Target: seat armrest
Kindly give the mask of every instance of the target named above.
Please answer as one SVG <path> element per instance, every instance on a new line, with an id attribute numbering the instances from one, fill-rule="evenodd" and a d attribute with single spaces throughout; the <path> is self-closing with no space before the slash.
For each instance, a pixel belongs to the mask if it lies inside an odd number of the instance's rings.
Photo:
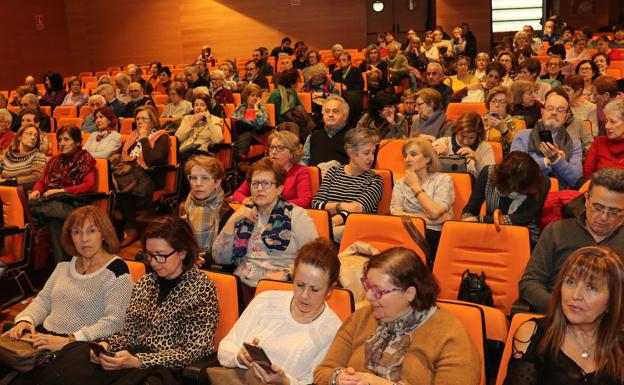
<path id="1" fill-rule="evenodd" d="M 0 236 L 5 236 L 17 234 L 21 233 L 25 231 L 25 228 L 21 228 L 17 226 L 2 226 L 4 227 L 0 227 Z"/>
<path id="2" fill-rule="evenodd" d="M 166 171 L 174 171 L 178 169 L 180 165 L 173 165 L 166 164 L 162 165 L 158 165 L 152 166 L 147 168 L 147 173 L 150 174 L 157 172 Z"/>
<path id="3" fill-rule="evenodd" d="M 218 361 L 216 352 L 203 359 L 198 360 L 193 362 L 187 366 L 182 370 L 182 379 L 184 384 L 203 385 L 209 385 L 210 383 L 206 374 L 206 368 L 220 366 Z"/>
<path id="4" fill-rule="evenodd" d="M 535 311 L 528 302 L 521 298 L 518 298 L 512 305 L 511 314 L 512 318 L 514 314 L 520 313 L 534 313 Z"/>

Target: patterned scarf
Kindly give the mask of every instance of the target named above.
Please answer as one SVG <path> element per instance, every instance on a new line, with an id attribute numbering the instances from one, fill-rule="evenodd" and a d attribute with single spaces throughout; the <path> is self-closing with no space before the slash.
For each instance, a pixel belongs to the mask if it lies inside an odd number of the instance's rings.
<path id="1" fill-rule="evenodd" d="M 279 251 L 284 251 L 288 246 L 290 241 L 292 225 L 291 220 L 293 205 L 289 203 L 279 195 L 276 205 L 271 211 L 267 225 L 261 236 L 263 241 L 267 248 Z M 235 235 L 233 245 L 233 255 L 235 261 L 239 261 L 247 254 L 247 250 L 250 238 L 254 228 L 254 224 L 247 219 L 243 219 L 235 225 Z"/>
<path id="2" fill-rule="evenodd" d="M 280 110 L 280 114 L 285 112 L 295 107 L 295 91 L 291 88 L 287 88 L 281 85 L 277 86 L 281 99 Z"/>
<path id="3" fill-rule="evenodd" d="M 209 196 L 203 200 L 196 199 L 190 193 L 185 203 L 186 219 L 192 228 L 201 250 L 210 253 L 213 241 L 215 240 L 219 230 L 220 216 L 220 210 L 224 200 L 224 193 L 221 187 L 217 186 Z"/>
<path id="4" fill-rule="evenodd" d="M 105 138 L 113 131 L 114 127 L 111 125 L 109 126 L 103 130 L 99 131 L 96 135 L 96 141 L 98 142 Z"/>
<path id="5" fill-rule="evenodd" d="M 567 132 L 565 127 L 560 127 L 557 131 L 552 133 L 553 135 L 553 139 L 555 143 L 559 149 L 564 151 L 566 160 L 570 160 L 572 154 L 573 148 L 573 140 Z M 543 123 L 539 121 L 531 132 L 528 145 L 528 152 L 533 152 L 541 155 L 541 151 L 539 149 L 540 142 L 539 132 L 545 130 Z"/>
<path id="6" fill-rule="evenodd" d="M 50 159 L 44 181 L 46 186 L 50 189 L 70 187 L 82 183 L 86 175 L 95 169 L 95 159 L 85 150 L 79 147 L 77 151 L 71 155 L 58 154 Z"/>
<path id="7" fill-rule="evenodd" d="M 411 344 L 412 340 L 412 332 L 424 324 L 437 310 L 437 306 L 433 306 L 421 312 L 415 310 L 394 321 L 387 322 L 383 321 L 379 321 L 379 325 L 374 334 L 369 337 L 365 342 L 365 356 L 366 368 L 382 378 L 392 381 L 400 381 L 402 368 L 405 355 Z"/>

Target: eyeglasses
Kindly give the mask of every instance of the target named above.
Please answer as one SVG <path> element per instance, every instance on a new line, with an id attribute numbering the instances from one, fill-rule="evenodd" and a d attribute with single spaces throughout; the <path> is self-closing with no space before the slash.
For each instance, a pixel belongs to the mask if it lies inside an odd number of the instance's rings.
<path id="1" fill-rule="evenodd" d="M 135 121 L 149 121 L 152 120 L 148 117 L 137 117 L 136 116 Z"/>
<path id="2" fill-rule="evenodd" d="M 190 183 L 199 182 L 197 183 L 203 184 L 207 183 L 214 178 L 210 177 L 211 176 L 204 176 L 188 175 L 187 178 Z"/>
<path id="3" fill-rule="evenodd" d="M 503 99 L 491 99 L 490 103 L 496 105 L 504 106 L 508 104 L 507 100 Z"/>
<path id="4" fill-rule="evenodd" d="M 285 146 L 281 145 L 270 145 L 268 149 L 269 152 L 275 151 L 279 153 L 283 152 L 286 148 Z"/>
<path id="5" fill-rule="evenodd" d="M 550 106 L 546 107 L 545 110 L 549 113 L 565 114 L 567 111 L 567 109 L 565 108 L 557 108 Z"/>
<path id="6" fill-rule="evenodd" d="M 252 189 L 257 189 L 261 186 L 263 190 L 268 190 L 273 185 L 277 183 L 272 181 L 266 180 L 253 180 L 250 185 Z"/>
<path id="7" fill-rule="evenodd" d="M 83 234 L 85 234 L 88 236 L 92 236 L 100 232 L 99 228 L 94 227 L 86 229 L 83 233 L 83 230 L 80 228 L 73 228 L 69 231 L 72 237 L 77 237 Z"/>
<path id="8" fill-rule="evenodd" d="M 599 213 L 600 214 L 607 214 L 607 216 L 612 217 L 621 217 L 624 212 L 624 210 L 615 208 L 606 207 L 600 204 L 596 203 L 592 203 L 591 205 L 592 209 Z"/>
<path id="9" fill-rule="evenodd" d="M 151 262 L 152 259 L 155 259 L 157 263 L 165 263 L 167 259 L 168 258 L 173 255 L 176 251 L 177 250 L 174 250 L 167 254 L 158 254 L 150 253 L 152 252 L 145 250 L 141 250 L 140 254 L 146 262 Z"/>
<path id="10" fill-rule="evenodd" d="M 372 291 L 376 299 L 381 299 L 381 297 L 387 294 L 398 291 L 402 291 L 406 290 L 402 288 L 384 289 L 380 289 L 376 286 L 370 284 L 367 279 L 366 277 L 361 277 L 360 280 L 362 285 L 366 292 L 371 291 Z"/>

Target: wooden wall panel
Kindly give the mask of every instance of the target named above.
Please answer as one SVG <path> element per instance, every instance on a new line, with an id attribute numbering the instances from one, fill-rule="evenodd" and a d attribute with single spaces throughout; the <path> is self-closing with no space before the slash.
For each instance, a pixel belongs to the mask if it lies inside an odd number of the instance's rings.
<path id="1" fill-rule="evenodd" d="M 491 0 L 474 0 L 470 2 L 463 0 L 436 0 L 435 4 L 436 6 L 436 25 L 441 25 L 450 36 L 453 28 L 460 25 L 464 22 L 468 23 L 471 30 L 477 38 L 478 51 L 490 52 L 491 40 L 490 32 L 491 20 Z"/>

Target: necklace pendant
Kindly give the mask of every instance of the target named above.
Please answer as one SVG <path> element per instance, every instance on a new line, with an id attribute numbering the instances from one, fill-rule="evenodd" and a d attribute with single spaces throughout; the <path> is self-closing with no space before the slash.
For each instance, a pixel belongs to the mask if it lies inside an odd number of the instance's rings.
<path id="1" fill-rule="evenodd" d="M 581 357 L 586 360 L 589 360 L 590 359 L 590 355 L 589 351 L 584 351 L 581 353 Z"/>

